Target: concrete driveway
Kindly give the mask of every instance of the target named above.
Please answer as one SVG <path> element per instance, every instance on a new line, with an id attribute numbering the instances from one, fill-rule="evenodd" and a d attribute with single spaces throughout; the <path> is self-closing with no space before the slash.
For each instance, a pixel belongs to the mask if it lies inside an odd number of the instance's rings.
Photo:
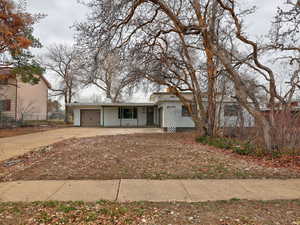
<path id="1" fill-rule="evenodd" d="M 16 156 L 24 154 L 37 148 L 50 145 L 60 141 L 72 138 L 80 138 L 97 136 L 110 135 L 126 134 L 143 133 L 161 133 L 163 130 L 156 128 L 62 128 L 43 132 L 24 135 L 12 137 L 4 138 L 0 139 L 0 162 Z"/>

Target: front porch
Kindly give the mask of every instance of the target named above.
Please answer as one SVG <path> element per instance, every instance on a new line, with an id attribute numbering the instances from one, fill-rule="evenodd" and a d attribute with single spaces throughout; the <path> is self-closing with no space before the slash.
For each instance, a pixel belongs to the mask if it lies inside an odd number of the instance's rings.
<path id="1" fill-rule="evenodd" d="M 134 127 L 132 128 L 159 127 L 158 123 L 157 106 L 119 106 L 115 107 L 109 106 L 103 106 L 101 112 L 102 112 L 101 125 L 103 127 Z"/>
<path id="2" fill-rule="evenodd" d="M 88 104 L 90 105 L 73 104 L 72 106 L 74 114 L 74 126 L 89 127 L 117 127 L 136 128 L 159 127 L 160 122 L 159 116 L 158 109 L 157 105 L 149 103 L 114 103 L 109 103 L 105 104 L 97 105 Z"/>

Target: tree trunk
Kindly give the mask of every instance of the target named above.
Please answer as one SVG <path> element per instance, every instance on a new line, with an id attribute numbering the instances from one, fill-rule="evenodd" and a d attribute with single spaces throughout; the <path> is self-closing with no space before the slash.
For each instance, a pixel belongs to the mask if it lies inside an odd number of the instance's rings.
<path id="1" fill-rule="evenodd" d="M 207 56 L 208 76 L 208 102 L 207 115 L 208 113 L 207 120 L 207 135 L 210 136 L 214 136 L 215 134 L 215 119 L 216 115 L 215 98 L 215 67 L 213 59 L 213 55 L 211 51 L 207 49 L 206 52 Z"/>
<path id="2" fill-rule="evenodd" d="M 265 147 L 268 152 L 268 153 L 272 153 L 273 147 L 271 129 L 271 127 L 268 121 L 265 120 L 263 123 L 262 130 L 263 134 L 264 142 Z"/>
<path id="3" fill-rule="evenodd" d="M 213 90 L 209 90 L 208 101 L 208 108 L 207 127 L 207 135 L 210 136 L 214 136 L 215 134 L 215 114 L 216 114 L 214 98 Z M 212 88 L 213 86 L 209 87 Z"/>
<path id="4" fill-rule="evenodd" d="M 197 16 L 200 27 L 207 27 L 201 33 L 203 40 L 203 45 L 207 60 L 206 64 L 207 66 L 208 85 L 207 96 L 208 101 L 207 112 L 206 127 L 207 125 L 207 136 L 215 136 L 216 134 L 215 124 L 216 116 L 215 90 L 216 72 L 216 67 L 214 59 L 213 47 L 211 43 L 212 43 L 212 39 L 215 33 L 215 26 L 217 11 L 217 6 L 218 4 L 216 0 L 213 1 L 213 8 L 212 15 L 208 23 L 206 19 L 206 16 L 202 14 L 201 9 L 202 7 L 200 1 L 193 1 L 193 6 Z"/>
<path id="5" fill-rule="evenodd" d="M 219 58 L 229 74 L 230 74 L 229 78 L 233 81 L 237 99 L 241 106 L 243 106 L 255 120 L 255 122 L 259 125 L 260 131 L 262 134 L 263 142 L 265 148 L 268 153 L 272 152 L 274 144 L 273 142 L 272 131 L 273 126 L 272 123 L 274 123 L 274 118 L 271 118 L 271 121 L 268 120 L 261 111 L 257 99 L 251 97 L 247 91 L 243 83 L 240 75 L 234 69 L 231 64 L 231 59 L 227 57 L 227 52 L 220 48 L 214 48 L 214 52 Z M 249 104 L 248 98 L 250 97 L 252 101 L 253 99 L 254 104 Z"/>
<path id="6" fill-rule="evenodd" d="M 243 109 L 242 108 L 239 112 L 239 119 L 238 119 L 240 124 L 239 125 L 239 132 L 241 137 L 244 138 L 246 133 L 245 128 L 245 121 Z"/>
<path id="7" fill-rule="evenodd" d="M 68 118 L 69 114 L 69 110 L 67 105 L 68 103 L 68 94 L 65 94 L 68 92 L 65 92 L 64 101 L 65 99 L 65 116 L 64 121 L 65 123 L 69 123 L 69 119 Z"/>
<path id="8" fill-rule="evenodd" d="M 207 129 L 203 124 L 201 120 L 201 119 L 198 118 L 194 118 L 193 120 L 195 124 L 196 131 L 199 135 L 200 136 L 207 136 Z"/>
<path id="9" fill-rule="evenodd" d="M 111 89 L 108 87 L 106 90 L 106 98 L 111 100 L 112 102 L 113 100 L 111 94 Z"/>
<path id="10" fill-rule="evenodd" d="M 64 121 L 66 124 L 69 123 L 69 106 L 68 108 L 67 103 L 65 103 L 65 117 Z"/>

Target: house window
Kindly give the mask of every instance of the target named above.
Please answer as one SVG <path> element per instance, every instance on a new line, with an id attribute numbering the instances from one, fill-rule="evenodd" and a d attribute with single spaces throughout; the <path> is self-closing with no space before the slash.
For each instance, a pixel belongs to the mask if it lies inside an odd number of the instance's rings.
<path id="1" fill-rule="evenodd" d="M 189 112 L 187 107 L 186 106 L 182 106 L 182 117 L 191 117 L 191 116 L 190 112 Z M 193 103 L 192 108 L 192 109 L 194 115 L 197 111 L 195 103 L 194 105 Z"/>
<path id="2" fill-rule="evenodd" d="M 187 107 L 186 106 L 182 106 L 182 117 L 190 117 L 190 114 Z"/>
<path id="3" fill-rule="evenodd" d="M 0 79 L 0 85 L 8 85 L 8 78 L 4 78 L 6 79 Z"/>
<path id="4" fill-rule="evenodd" d="M 11 111 L 11 100 L 0 100 L 0 111 Z"/>
<path id="5" fill-rule="evenodd" d="M 239 114 L 242 110 L 240 106 L 238 105 L 225 105 L 224 108 L 224 116 L 239 116 Z"/>
<path id="6" fill-rule="evenodd" d="M 120 119 L 137 119 L 137 108 L 135 107 L 133 108 L 119 108 L 119 112 L 118 117 Z"/>

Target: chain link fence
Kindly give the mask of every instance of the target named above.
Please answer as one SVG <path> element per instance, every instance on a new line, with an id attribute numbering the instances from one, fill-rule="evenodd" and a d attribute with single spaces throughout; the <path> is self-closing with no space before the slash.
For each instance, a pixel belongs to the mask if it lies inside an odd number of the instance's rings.
<path id="1" fill-rule="evenodd" d="M 11 117 L 10 117 L 6 115 L 1 112 L 0 113 L 0 127 L 1 129 L 6 128 L 12 128 L 22 126 L 22 125 L 21 121 L 17 121 L 15 118 Z"/>

